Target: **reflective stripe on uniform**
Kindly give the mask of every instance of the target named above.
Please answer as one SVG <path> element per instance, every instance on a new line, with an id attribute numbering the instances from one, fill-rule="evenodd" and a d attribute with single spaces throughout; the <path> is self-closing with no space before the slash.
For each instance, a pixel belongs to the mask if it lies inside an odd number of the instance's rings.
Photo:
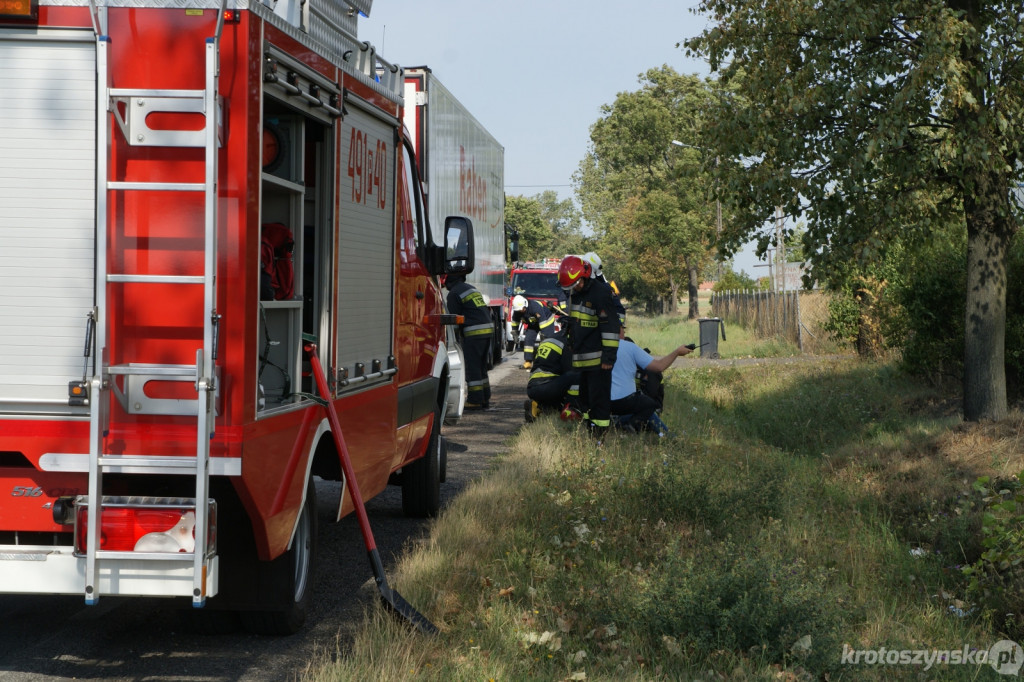
<path id="1" fill-rule="evenodd" d="M 553 338 L 543 340 L 542 345 L 551 345 L 557 347 L 560 353 L 564 348 L 564 344 L 561 340 Z"/>
<path id="2" fill-rule="evenodd" d="M 574 364 L 581 362 L 588 362 L 592 360 L 597 360 L 598 362 L 601 358 L 602 352 L 600 351 L 589 353 L 585 353 L 573 354 L 572 359 Z"/>
<path id="3" fill-rule="evenodd" d="M 460 300 L 464 303 L 473 305 L 476 307 L 486 307 L 486 303 L 484 302 L 483 295 L 478 291 L 476 289 L 470 288 L 464 294 L 460 295 Z"/>
<path id="4" fill-rule="evenodd" d="M 602 342 L 602 346 L 607 347 L 613 347 L 618 348 L 619 344 L 619 337 L 618 333 L 610 334 L 612 333 L 602 333 L 601 336 Z"/>
<path id="5" fill-rule="evenodd" d="M 489 324 L 480 324 L 478 325 L 465 326 L 463 329 L 464 336 L 472 336 L 489 335 L 492 330 L 492 326 Z"/>

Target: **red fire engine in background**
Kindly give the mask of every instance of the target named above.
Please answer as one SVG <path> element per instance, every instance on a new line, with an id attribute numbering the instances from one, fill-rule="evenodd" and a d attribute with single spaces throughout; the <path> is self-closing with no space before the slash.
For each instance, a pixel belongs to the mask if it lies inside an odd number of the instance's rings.
<path id="1" fill-rule="evenodd" d="M 519 294 L 529 300 L 536 300 L 545 305 L 559 306 L 565 302 L 565 294 L 558 285 L 557 274 L 561 259 L 555 258 L 546 258 L 541 260 L 516 263 L 510 268 L 509 285 L 506 291 L 508 298 L 506 325 L 506 351 L 511 352 L 522 343 L 520 330 L 512 321 L 512 299 Z"/>
<path id="2" fill-rule="evenodd" d="M 184 597 L 203 610 L 249 611 L 244 621 L 256 632 L 289 633 L 301 627 L 310 603 L 317 538 L 315 477 L 343 481 L 343 468 L 304 356 L 304 341 L 315 337 L 317 358 L 326 369 L 359 488 L 365 498 L 400 480 L 407 514 L 436 514 L 444 451 L 440 434 L 449 374 L 439 274 L 472 270 L 472 224 L 455 218 L 444 232 L 450 243 L 435 245 L 427 224 L 413 152 L 402 129 L 402 71 L 356 39 L 355 15 L 369 12 L 370 0 L 213 4 L 198 0 L 141 0 L 109 7 L 92 1 L 11 0 L 0 6 L 0 81 L 5 113 L 0 132 L 0 243 L 4 243 L 0 340 L 0 593 L 82 594 L 90 605 L 104 595 Z M 339 518 L 353 509 L 345 486 L 334 504 Z"/>

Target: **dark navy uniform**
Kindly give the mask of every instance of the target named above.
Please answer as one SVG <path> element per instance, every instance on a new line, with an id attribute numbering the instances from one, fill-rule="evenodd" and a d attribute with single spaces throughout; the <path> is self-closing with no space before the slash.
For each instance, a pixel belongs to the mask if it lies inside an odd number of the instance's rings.
<path id="1" fill-rule="evenodd" d="M 465 280 L 463 276 L 448 276 L 444 284 L 449 291 L 446 301 L 449 314 L 465 316 L 464 324 L 460 327 L 461 343 L 464 353 L 465 371 L 468 391 L 466 409 L 482 409 L 488 407 L 491 393 L 488 376 L 488 361 L 493 330 L 491 314 L 482 294 Z"/>
<path id="2" fill-rule="evenodd" d="M 572 368 L 581 372 L 580 390 L 582 399 L 586 401 L 588 423 L 599 435 L 610 426 L 611 369 L 614 365 L 619 344 L 620 321 L 618 311 L 621 306 L 609 284 L 598 279 L 587 279 L 581 291 L 572 291 L 569 303 L 569 336 L 572 346 Z"/>

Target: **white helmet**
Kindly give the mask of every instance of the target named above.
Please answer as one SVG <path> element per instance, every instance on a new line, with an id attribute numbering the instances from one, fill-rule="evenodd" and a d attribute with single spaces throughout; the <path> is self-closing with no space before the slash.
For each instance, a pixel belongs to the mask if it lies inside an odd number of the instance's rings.
<path id="1" fill-rule="evenodd" d="M 583 259 L 589 262 L 592 267 L 592 277 L 596 278 L 602 276 L 602 262 L 599 256 L 593 252 L 587 252 L 583 257 Z"/>
<path id="2" fill-rule="evenodd" d="M 512 303 L 512 307 L 513 311 L 518 312 L 525 310 L 528 304 L 527 299 L 521 295 L 516 295 L 513 299 Z"/>

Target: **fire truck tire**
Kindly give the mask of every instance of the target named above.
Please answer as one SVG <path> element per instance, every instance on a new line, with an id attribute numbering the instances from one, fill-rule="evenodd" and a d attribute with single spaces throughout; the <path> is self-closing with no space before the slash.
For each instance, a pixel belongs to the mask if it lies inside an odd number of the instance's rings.
<path id="1" fill-rule="evenodd" d="M 278 636 L 294 634 L 302 628 L 312 607 L 312 601 L 317 549 L 317 534 L 316 491 L 312 478 L 308 483 L 305 503 L 302 509 L 291 548 L 272 562 L 260 562 L 256 596 L 261 607 L 269 602 L 272 606 L 245 613 L 242 620 L 247 630 L 256 634 Z"/>
<path id="2" fill-rule="evenodd" d="M 440 508 L 441 463 L 443 458 L 443 440 L 440 435 L 440 411 L 435 407 L 435 415 L 426 453 L 427 454 L 402 468 L 402 499 L 403 511 L 407 516 L 423 518 L 436 516 Z"/>
<path id="3" fill-rule="evenodd" d="M 440 463 L 439 480 L 440 484 L 446 481 L 447 466 L 448 444 L 447 438 L 443 436 L 440 436 L 440 448 L 441 446 L 439 465 Z"/>
<path id="4" fill-rule="evenodd" d="M 221 635 L 234 633 L 241 629 L 242 623 L 239 612 L 230 610 L 217 610 L 209 608 L 195 609 L 190 608 L 185 612 L 191 631 L 201 635 Z"/>

